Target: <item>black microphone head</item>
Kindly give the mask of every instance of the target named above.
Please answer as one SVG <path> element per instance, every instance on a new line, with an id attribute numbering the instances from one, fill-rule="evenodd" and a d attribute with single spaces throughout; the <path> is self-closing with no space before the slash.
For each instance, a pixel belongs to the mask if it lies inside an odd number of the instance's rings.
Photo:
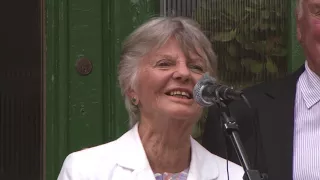
<path id="1" fill-rule="evenodd" d="M 196 84 L 194 87 L 193 92 L 193 97 L 194 99 L 199 105 L 204 107 L 208 107 L 214 104 L 215 103 L 207 99 L 203 96 L 203 91 L 206 86 L 210 84 L 214 84 L 216 81 L 216 79 L 208 75 L 210 74 L 206 73 L 202 76 L 202 77 Z"/>

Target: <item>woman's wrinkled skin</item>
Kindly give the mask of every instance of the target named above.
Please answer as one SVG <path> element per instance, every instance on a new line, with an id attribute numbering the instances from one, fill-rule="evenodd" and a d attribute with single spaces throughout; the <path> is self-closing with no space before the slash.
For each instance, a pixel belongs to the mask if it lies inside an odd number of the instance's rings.
<path id="1" fill-rule="evenodd" d="M 137 97 L 140 114 L 139 132 L 146 154 L 152 169 L 156 173 L 170 172 L 171 173 L 179 172 L 189 167 L 191 154 L 190 146 L 190 137 L 193 125 L 199 120 L 202 114 L 202 108 L 192 99 L 182 98 L 168 95 L 169 91 L 178 90 L 185 91 L 192 95 L 193 88 L 196 83 L 202 76 L 206 69 L 204 61 L 194 53 L 190 52 L 188 57 L 184 54 L 175 38 L 171 38 L 160 48 L 150 53 L 144 57 L 139 65 L 139 70 L 137 80 L 136 89 L 129 92 L 129 97 Z"/>

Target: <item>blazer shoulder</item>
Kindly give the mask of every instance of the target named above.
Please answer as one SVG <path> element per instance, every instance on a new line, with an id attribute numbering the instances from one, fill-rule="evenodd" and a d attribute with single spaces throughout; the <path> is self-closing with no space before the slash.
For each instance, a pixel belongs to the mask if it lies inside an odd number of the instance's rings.
<path id="1" fill-rule="evenodd" d="M 264 82 L 256 84 L 252 86 L 248 87 L 243 90 L 245 94 L 246 95 L 253 96 L 262 95 L 260 94 L 266 91 L 266 90 L 271 88 L 271 89 L 276 87 L 282 84 L 280 82 L 284 80 L 275 80 L 277 81 L 268 82 Z"/>
<path id="2" fill-rule="evenodd" d="M 114 166 L 116 161 L 114 156 L 111 155 L 115 153 L 115 141 L 113 141 L 108 143 L 74 152 L 68 155 L 65 159 L 58 177 L 58 180 L 69 180 L 85 178 L 89 176 L 92 177 L 99 174 L 98 169 L 101 169 L 101 167 L 105 167 L 105 170 Z"/>
<path id="3" fill-rule="evenodd" d="M 271 81 L 267 82 L 263 82 L 252 86 L 244 89 L 244 93 L 250 95 L 254 95 L 261 94 L 261 92 L 265 92 L 271 90 L 282 90 L 282 88 L 285 88 L 291 85 L 297 84 L 296 83 L 300 76 L 304 71 L 304 66 L 302 66 L 296 71 L 284 77 Z"/>

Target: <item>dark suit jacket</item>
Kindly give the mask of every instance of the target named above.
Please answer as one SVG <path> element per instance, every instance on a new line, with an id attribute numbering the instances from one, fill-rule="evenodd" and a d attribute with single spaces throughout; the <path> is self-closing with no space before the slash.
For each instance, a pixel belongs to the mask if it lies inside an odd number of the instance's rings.
<path id="1" fill-rule="evenodd" d="M 245 94 L 252 106 L 253 110 L 248 108 L 243 101 L 234 101 L 229 106 L 230 113 L 236 120 L 239 126 L 239 133 L 250 161 L 254 168 L 269 175 L 269 180 L 292 180 L 293 150 L 294 107 L 296 88 L 296 84 L 299 77 L 304 70 L 304 65 L 299 70 L 283 79 L 268 83 L 263 83 L 244 90 Z M 211 152 L 215 154 L 231 160 L 239 164 L 239 162 L 232 145 L 229 140 L 225 138 L 221 125 L 219 108 L 212 106 L 209 111 L 208 118 L 205 126 L 205 130 L 203 136 L 203 146 Z"/>

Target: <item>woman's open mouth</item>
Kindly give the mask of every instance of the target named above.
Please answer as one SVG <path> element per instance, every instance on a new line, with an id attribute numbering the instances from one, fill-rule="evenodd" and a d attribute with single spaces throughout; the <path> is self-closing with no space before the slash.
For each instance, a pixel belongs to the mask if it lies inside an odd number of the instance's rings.
<path id="1" fill-rule="evenodd" d="M 191 93 L 190 93 L 186 91 L 176 90 L 171 91 L 166 93 L 165 94 L 169 96 L 173 96 L 178 98 L 187 99 L 191 99 L 193 98 Z"/>

